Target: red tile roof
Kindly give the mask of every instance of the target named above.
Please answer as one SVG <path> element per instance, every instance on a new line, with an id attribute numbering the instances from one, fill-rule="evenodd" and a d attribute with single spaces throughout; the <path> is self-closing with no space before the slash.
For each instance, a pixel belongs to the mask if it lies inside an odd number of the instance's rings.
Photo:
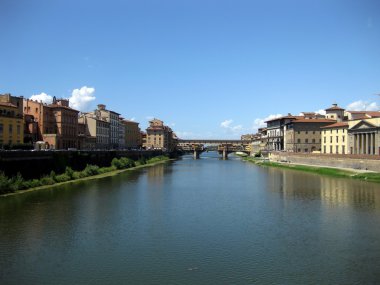
<path id="1" fill-rule="evenodd" d="M 331 123 L 336 122 L 336 120 L 328 119 L 309 119 L 301 118 L 303 119 L 298 119 L 292 122 L 293 123 Z"/>
<path id="2" fill-rule="evenodd" d="M 348 123 L 346 122 L 339 122 L 329 125 L 321 127 L 322 128 L 337 128 L 344 127 L 348 127 Z"/>
<path id="3" fill-rule="evenodd" d="M 327 109 L 324 110 L 326 111 L 341 110 L 345 110 L 344 109 L 339 107 L 340 106 L 335 106 L 331 107 Z"/>

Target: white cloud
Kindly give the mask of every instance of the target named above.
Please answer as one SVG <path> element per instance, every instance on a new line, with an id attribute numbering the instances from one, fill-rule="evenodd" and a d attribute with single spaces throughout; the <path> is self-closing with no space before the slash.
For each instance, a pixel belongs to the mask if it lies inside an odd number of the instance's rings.
<path id="1" fill-rule="evenodd" d="M 97 98 L 94 96 L 95 90 L 95 88 L 91 87 L 84 86 L 79 89 L 74 89 L 72 92 L 72 96 L 69 98 L 70 106 L 75 109 L 82 111 L 88 111 L 91 106 L 91 103 Z"/>
<path id="2" fill-rule="evenodd" d="M 53 100 L 53 97 L 43 92 L 42 93 L 34 95 L 33 94 L 30 98 L 31 100 L 35 100 L 39 102 L 42 101 L 42 102 L 47 104 L 51 104 Z"/>
<path id="3" fill-rule="evenodd" d="M 227 120 L 223 121 L 220 125 L 221 127 L 226 128 L 230 128 L 231 123 L 232 125 L 233 120 Z"/>
<path id="4" fill-rule="evenodd" d="M 375 102 L 371 102 L 359 100 L 349 104 L 346 108 L 347 110 L 352 111 L 376 111 L 380 110 L 380 106 Z"/>
<path id="5" fill-rule="evenodd" d="M 326 115 L 326 111 L 323 109 L 321 109 L 314 112 L 317 113 L 321 115 Z"/>
<path id="6" fill-rule="evenodd" d="M 281 114 L 272 114 L 265 118 L 256 118 L 253 123 L 252 128 L 252 130 L 256 132 L 259 129 L 257 128 L 262 128 L 267 126 L 266 121 L 281 117 L 284 116 Z"/>
<path id="7" fill-rule="evenodd" d="M 149 121 L 154 119 L 154 116 L 146 116 L 146 120 L 148 120 Z"/>
<path id="8" fill-rule="evenodd" d="M 132 121 L 135 121 L 136 119 L 137 118 L 133 117 L 128 120 Z"/>
<path id="9" fill-rule="evenodd" d="M 221 127 L 229 131 L 235 132 L 233 133 L 239 132 L 243 130 L 243 126 L 241 125 L 237 125 L 233 126 L 233 124 L 232 126 L 233 120 L 226 120 L 224 121 L 220 124 L 220 128 Z"/>

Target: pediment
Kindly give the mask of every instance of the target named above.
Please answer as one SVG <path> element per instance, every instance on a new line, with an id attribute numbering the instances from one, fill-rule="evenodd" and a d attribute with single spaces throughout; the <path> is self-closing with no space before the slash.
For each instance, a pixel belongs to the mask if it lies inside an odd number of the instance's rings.
<path id="1" fill-rule="evenodd" d="M 377 128 L 377 126 L 370 123 L 366 121 L 361 121 L 355 125 L 349 129 L 351 130 L 355 130 L 368 129 Z"/>

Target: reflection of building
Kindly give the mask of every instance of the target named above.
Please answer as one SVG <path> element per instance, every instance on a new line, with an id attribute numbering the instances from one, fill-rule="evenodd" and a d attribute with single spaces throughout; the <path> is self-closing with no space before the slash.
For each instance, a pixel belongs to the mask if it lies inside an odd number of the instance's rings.
<path id="1" fill-rule="evenodd" d="M 330 125 L 335 122 L 334 120 L 322 119 L 312 119 L 298 118 L 286 124 L 285 147 L 286 150 L 292 152 L 304 152 L 309 153 L 315 151 L 321 151 L 321 127 L 328 125 Z"/>
<path id="2" fill-rule="evenodd" d="M 147 135 L 147 148 L 154 149 L 161 149 L 165 151 L 172 151 L 175 149 L 177 140 L 176 139 L 171 128 L 164 125 L 163 121 L 156 119 L 152 119 L 154 120 L 149 121 L 149 126 L 146 131 Z"/>
<path id="3" fill-rule="evenodd" d="M 0 145 L 15 144 L 19 144 L 24 142 L 24 127 L 22 107 L 23 101 L 23 97 L 14 97 L 9 94 L 0 95 Z"/>
<path id="4" fill-rule="evenodd" d="M 78 111 L 69 107 L 69 100 L 63 99 L 56 99 L 54 96 L 52 104 L 46 104 L 37 101 L 26 99 L 23 100 L 23 104 L 24 114 L 33 116 L 38 125 L 38 139 L 48 143 L 51 149 L 59 149 L 76 148 L 78 144 Z"/>
<path id="5" fill-rule="evenodd" d="M 322 127 L 322 153 L 329 154 L 347 154 L 349 150 L 348 147 L 348 122 L 339 122 L 326 126 Z"/>

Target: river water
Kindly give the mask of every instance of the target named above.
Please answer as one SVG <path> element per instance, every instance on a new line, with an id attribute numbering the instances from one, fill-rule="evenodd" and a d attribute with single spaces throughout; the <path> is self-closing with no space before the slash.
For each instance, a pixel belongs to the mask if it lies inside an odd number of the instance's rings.
<path id="1" fill-rule="evenodd" d="M 380 185 L 275 168 L 265 168 L 243 162 L 239 158 L 231 156 L 229 160 L 220 160 L 216 153 L 205 153 L 198 161 L 187 155 L 179 160 L 102 179 L 69 184 L 49 190 L 38 191 L 0 199 L 0 284 L 263 284 L 380 284 Z"/>

